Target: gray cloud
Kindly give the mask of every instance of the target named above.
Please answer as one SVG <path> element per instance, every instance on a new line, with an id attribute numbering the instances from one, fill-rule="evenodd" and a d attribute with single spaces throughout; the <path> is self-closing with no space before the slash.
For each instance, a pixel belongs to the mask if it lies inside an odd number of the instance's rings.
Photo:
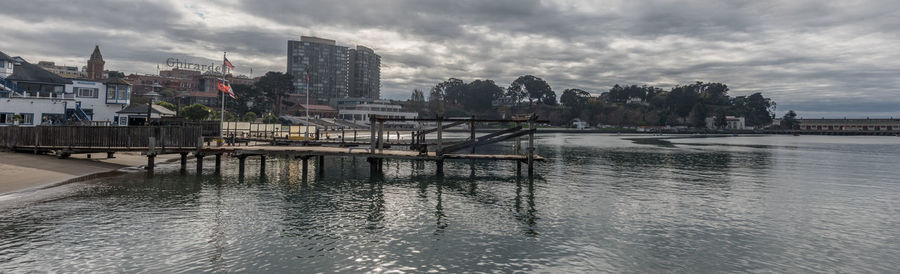
<path id="1" fill-rule="evenodd" d="M 492 79 L 502 86 L 523 74 L 533 74 L 547 80 L 559 93 L 566 88 L 581 88 L 597 94 L 616 84 L 649 84 L 664 88 L 696 81 L 726 82 L 736 96 L 760 91 L 778 102 L 780 112 L 790 109 L 829 116 L 900 115 L 900 87 L 900 53 L 895 49 L 900 42 L 900 2 L 887 0 L 846 3 L 808 0 L 754 1 L 557 1 L 553 0 L 441 1 L 390 0 L 386 1 L 223 1 L 187 4 L 173 1 L 75 1 L 62 6 L 52 1 L 23 1 L 0 0 L 0 14 L 11 27 L 0 42 L 0 51 L 33 59 L 70 63 L 84 62 L 95 43 L 99 43 L 109 66 L 120 71 L 150 73 L 169 56 L 208 61 L 226 51 L 241 70 L 253 67 L 258 76 L 265 70 L 284 71 L 286 41 L 308 34 L 334 39 L 347 45 L 361 44 L 374 48 L 382 57 L 383 94 L 389 98 L 406 98 L 413 88 L 426 90 L 436 83 L 451 77 L 467 80 Z"/>

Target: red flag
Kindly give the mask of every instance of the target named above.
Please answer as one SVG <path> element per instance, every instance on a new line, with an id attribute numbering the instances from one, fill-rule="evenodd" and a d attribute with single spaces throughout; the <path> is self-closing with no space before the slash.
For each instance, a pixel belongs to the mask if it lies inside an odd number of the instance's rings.
<path id="1" fill-rule="evenodd" d="M 227 59 L 227 56 L 226 58 L 225 56 L 224 61 L 225 66 L 226 66 L 232 69 L 236 69 L 235 68 L 231 62 Z"/>
<path id="2" fill-rule="evenodd" d="M 218 83 L 218 90 L 226 94 L 227 94 L 234 99 L 236 99 L 236 96 L 233 92 L 230 86 L 230 84 L 225 81 L 219 80 Z"/>

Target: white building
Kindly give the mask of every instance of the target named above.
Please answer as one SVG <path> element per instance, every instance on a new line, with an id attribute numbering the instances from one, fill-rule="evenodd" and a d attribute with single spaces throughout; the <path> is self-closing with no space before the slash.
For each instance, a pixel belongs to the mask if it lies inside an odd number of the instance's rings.
<path id="1" fill-rule="evenodd" d="M 67 84 L 65 88 L 66 97 L 72 97 L 77 102 L 67 108 L 67 112 L 77 111 L 79 107 L 89 119 L 94 122 L 102 122 L 102 124 L 119 124 L 118 114 L 116 112 L 122 110 L 130 103 L 131 85 L 119 78 L 106 79 L 103 83 L 96 81 L 74 79 L 71 84 Z"/>
<path id="2" fill-rule="evenodd" d="M 722 129 L 733 130 L 743 130 L 750 129 L 745 126 L 745 121 L 744 117 L 726 116 L 725 118 L 726 122 Z M 705 120 L 708 129 L 717 129 L 716 124 L 716 117 L 707 117 Z"/>
<path id="3" fill-rule="evenodd" d="M 22 125 L 59 124 L 118 124 L 118 112 L 130 103 L 131 85 L 123 80 L 115 78 L 101 82 L 78 79 L 74 80 L 63 78 L 40 67 L 29 63 L 19 58 L 10 58 L 0 51 L 0 60 L 4 68 L 0 72 L 0 125 L 18 124 Z M 13 69 L 7 69 L 11 65 Z"/>
<path id="4" fill-rule="evenodd" d="M 418 113 L 414 112 L 406 112 L 402 110 L 402 106 L 394 104 L 387 100 L 358 98 L 337 99 L 335 103 L 338 109 L 338 118 L 344 120 L 357 124 L 364 125 L 369 125 L 371 118 L 375 116 L 381 116 L 389 118 L 399 118 L 414 119 L 418 117 Z M 410 121 L 408 122 L 390 122 L 389 124 L 396 126 L 412 126 L 417 123 Z"/>

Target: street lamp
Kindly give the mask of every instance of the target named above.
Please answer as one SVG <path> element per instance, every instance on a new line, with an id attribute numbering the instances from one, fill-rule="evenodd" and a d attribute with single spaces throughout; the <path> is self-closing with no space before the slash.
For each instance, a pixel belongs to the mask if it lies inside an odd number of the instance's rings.
<path id="1" fill-rule="evenodd" d="M 148 98 L 147 113 L 145 125 L 150 126 L 150 122 L 152 111 L 152 104 L 155 98 L 159 97 L 160 95 L 161 94 L 154 92 L 156 91 L 152 91 L 148 92 L 143 95 Z"/>

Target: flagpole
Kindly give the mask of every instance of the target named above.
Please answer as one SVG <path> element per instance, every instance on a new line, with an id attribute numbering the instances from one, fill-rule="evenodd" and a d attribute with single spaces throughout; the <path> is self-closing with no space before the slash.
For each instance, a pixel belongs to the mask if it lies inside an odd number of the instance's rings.
<path id="1" fill-rule="evenodd" d="M 308 66 L 305 72 L 306 74 L 306 92 L 307 90 L 306 99 L 305 116 L 306 124 L 306 128 L 305 139 L 308 140 L 309 136 L 309 130 L 308 132 L 309 126 L 309 96 L 310 98 L 309 83 L 310 79 L 308 71 Z"/>
<path id="2" fill-rule="evenodd" d="M 222 98 L 221 104 L 220 123 L 221 123 L 220 127 L 220 139 L 224 140 L 224 133 L 221 129 L 224 125 L 224 116 L 225 96 L 225 92 L 219 91 L 221 92 L 219 92 Z M 226 77 L 226 68 L 227 68 L 225 60 L 226 60 L 226 56 L 227 52 L 223 52 L 223 63 L 222 67 L 223 79 L 222 77 L 223 85 Z"/>

